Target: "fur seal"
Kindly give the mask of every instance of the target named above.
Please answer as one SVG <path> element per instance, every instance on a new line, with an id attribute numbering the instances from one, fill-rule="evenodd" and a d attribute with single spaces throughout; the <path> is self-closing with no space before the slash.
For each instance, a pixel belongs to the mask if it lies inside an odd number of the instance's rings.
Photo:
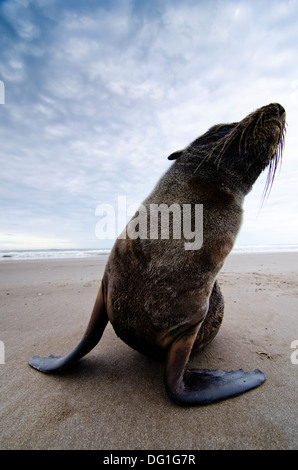
<path id="1" fill-rule="evenodd" d="M 203 243 L 199 249 L 185 249 L 185 239 L 170 237 L 163 239 L 119 236 L 111 251 L 87 329 L 80 343 L 66 356 L 33 357 L 29 363 L 35 369 L 48 373 L 66 368 L 85 355 L 98 343 L 108 322 L 112 324 L 117 335 L 127 344 L 140 352 L 154 356 L 165 355 L 165 369 L 164 380 L 167 393 L 175 402 L 186 405 L 203 405 L 237 395 L 260 385 L 266 378 L 259 369 L 252 372 L 186 369 L 190 353 L 204 347 L 215 337 L 222 322 L 224 307 L 223 297 L 216 279 L 226 257 L 232 248 L 242 220 L 242 206 L 244 198 L 261 172 L 269 165 L 269 170 L 266 191 L 272 183 L 278 162 L 281 158 L 285 127 L 285 110 L 280 104 L 273 103 L 256 110 L 239 122 L 215 125 L 184 149 L 171 154 L 168 158 L 174 162 L 141 206 L 149 209 L 151 204 L 178 204 L 203 205 Z M 139 210 L 130 222 L 135 223 Z M 195 223 L 193 212 L 190 220 Z M 170 231 L 172 235 L 174 228 L 171 224 Z M 146 223 L 150 226 L 149 215 Z"/>

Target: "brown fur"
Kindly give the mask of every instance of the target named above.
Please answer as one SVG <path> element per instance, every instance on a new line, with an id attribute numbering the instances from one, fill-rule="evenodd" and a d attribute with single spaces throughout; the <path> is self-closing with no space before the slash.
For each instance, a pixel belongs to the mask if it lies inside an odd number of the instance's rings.
<path id="1" fill-rule="evenodd" d="M 176 161 L 161 179 L 127 226 L 131 236 L 136 234 L 136 228 L 142 229 L 142 236 L 130 238 L 119 236 L 111 252 L 87 329 L 80 343 L 66 356 L 33 357 L 29 363 L 32 367 L 47 373 L 63 369 L 87 354 L 99 341 L 108 322 L 111 322 L 116 332 L 124 342 L 141 352 L 155 356 L 167 355 L 164 378 L 167 392 L 172 399 L 182 404 L 205 404 L 231 397 L 252 389 L 264 382 L 265 376 L 259 369 L 252 372 L 230 371 L 187 370 L 187 364 L 191 353 L 205 347 L 217 334 L 223 318 L 224 303 L 216 277 L 232 247 L 242 222 L 242 204 L 245 196 L 262 170 L 269 164 L 269 171 L 266 189 L 272 183 L 282 148 L 285 119 L 284 109 L 279 104 L 271 104 L 256 111 L 238 123 L 215 126 L 185 149 L 174 153 L 169 158 Z M 145 237 L 147 230 L 157 228 L 149 210 L 152 204 L 171 207 L 176 216 L 178 211 L 180 220 L 170 218 L 157 239 Z M 196 245 L 177 238 L 177 228 L 183 224 L 184 238 L 191 237 L 190 231 L 195 228 Z M 190 206 L 203 207 L 203 217 L 195 218 L 196 211 L 192 211 L 191 226 L 187 227 L 189 221 L 184 217 Z M 198 221 L 203 225 L 203 242 L 195 226 Z"/>
<path id="2" fill-rule="evenodd" d="M 269 164 L 269 171 L 266 190 L 272 182 L 281 153 L 285 120 L 285 111 L 279 104 L 271 104 L 256 111 L 238 123 L 214 126 L 185 149 L 174 153 L 169 158 L 176 161 L 161 179 L 127 226 L 132 238 L 118 238 L 111 252 L 86 332 L 79 344 L 66 356 L 33 357 L 29 363 L 34 368 L 48 373 L 64 369 L 88 353 L 99 341 L 108 322 L 111 322 L 116 332 L 127 344 L 141 352 L 155 356 L 167 354 L 164 377 L 166 391 L 173 400 L 185 405 L 207 404 L 246 392 L 264 383 L 265 375 L 257 369 L 252 372 L 186 369 L 191 352 L 204 348 L 217 334 L 223 318 L 224 303 L 216 278 L 227 256 L 232 248 L 242 220 L 242 204 L 245 196 L 263 169 Z M 183 217 L 174 225 L 172 218 L 158 238 L 145 238 L 146 230 L 157 228 L 154 220 L 150 215 L 151 204 L 171 206 L 176 216 L 183 209 Z M 192 226 L 187 226 L 189 222 L 184 216 L 190 207 L 198 204 L 204 207 L 203 217 L 195 218 L 196 211 L 192 211 Z M 195 228 L 196 245 L 189 243 L 190 240 L 177 239 L 177 227 L 183 224 L 184 238 L 191 237 L 190 231 Z M 198 221 L 203 225 L 203 243 L 195 227 Z M 142 237 L 135 237 L 137 225 L 142 231 Z M 163 240 L 168 229 L 169 237 Z"/>
<path id="3" fill-rule="evenodd" d="M 223 299 L 215 279 L 226 257 L 232 248 L 242 220 L 242 205 L 244 198 L 262 169 L 272 161 L 276 168 L 278 149 L 282 141 L 285 117 L 280 117 L 280 107 L 275 103 L 255 111 L 239 123 L 215 126 L 185 149 L 170 156 L 175 162 L 161 179 L 143 204 L 148 208 L 150 204 L 204 204 L 204 240 L 201 250 L 185 251 L 184 240 L 148 240 L 135 239 L 117 240 L 111 253 L 103 279 L 104 291 L 109 300 L 107 312 L 117 334 L 128 344 L 139 351 L 155 355 L 165 351 L 174 340 L 191 326 L 204 321 L 197 339 L 197 347 L 204 346 L 213 339 L 221 323 L 223 312 Z"/>

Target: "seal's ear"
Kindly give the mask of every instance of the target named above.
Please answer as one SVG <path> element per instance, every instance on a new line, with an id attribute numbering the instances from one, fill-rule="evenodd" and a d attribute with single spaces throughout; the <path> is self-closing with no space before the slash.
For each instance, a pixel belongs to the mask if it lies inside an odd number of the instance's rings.
<path id="1" fill-rule="evenodd" d="M 184 150 L 179 150 L 175 152 L 168 156 L 169 161 L 170 160 L 174 160 L 178 158 L 182 155 L 183 151 Z"/>

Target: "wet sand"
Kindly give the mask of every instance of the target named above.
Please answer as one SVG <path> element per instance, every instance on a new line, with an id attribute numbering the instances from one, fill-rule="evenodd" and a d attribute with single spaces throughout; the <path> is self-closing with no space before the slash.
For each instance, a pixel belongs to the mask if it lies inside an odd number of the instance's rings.
<path id="1" fill-rule="evenodd" d="M 291 363 L 291 343 L 298 339 L 298 253 L 279 253 L 274 254 L 233 254 L 228 258 L 219 278 L 226 305 L 223 325 L 217 337 L 202 353 L 191 360 L 191 367 L 252 370 L 259 367 L 266 374 L 267 380 L 261 387 L 235 398 L 205 407 L 183 408 L 170 401 L 163 386 L 163 363 L 152 361 L 129 348 L 115 334 L 111 326 L 107 327 L 100 343 L 73 369 L 62 375 L 44 375 L 30 368 L 26 362 L 34 355 L 65 354 L 73 348 L 84 333 L 103 272 L 106 258 L 22 261 L 5 260 L 0 262 L 0 339 L 5 345 L 5 364 L 0 364 L 1 397 L 0 402 L 0 449 L 137 449 L 166 450 L 241 449 L 298 449 L 297 422 L 297 383 L 298 365 Z"/>

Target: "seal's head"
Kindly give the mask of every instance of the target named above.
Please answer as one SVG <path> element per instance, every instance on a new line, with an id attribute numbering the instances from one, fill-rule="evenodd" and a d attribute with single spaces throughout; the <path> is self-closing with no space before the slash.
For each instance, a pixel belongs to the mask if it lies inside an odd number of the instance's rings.
<path id="1" fill-rule="evenodd" d="M 228 124 L 219 124 L 212 127 L 204 134 L 193 142 L 185 149 L 169 156 L 169 160 L 178 159 L 194 166 L 194 175 L 202 177 L 208 173 L 209 178 L 210 172 L 216 173 L 215 181 L 220 181 L 222 185 L 233 190 L 237 189 L 245 195 L 249 192 L 253 184 L 263 170 L 269 165 L 269 171 L 266 186 L 266 192 L 272 184 L 278 163 L 281 158 L 284 138 L 286 113 L 283 107 L 276 102 L 263 107 L 250 114 L 241 121 Z"/>

